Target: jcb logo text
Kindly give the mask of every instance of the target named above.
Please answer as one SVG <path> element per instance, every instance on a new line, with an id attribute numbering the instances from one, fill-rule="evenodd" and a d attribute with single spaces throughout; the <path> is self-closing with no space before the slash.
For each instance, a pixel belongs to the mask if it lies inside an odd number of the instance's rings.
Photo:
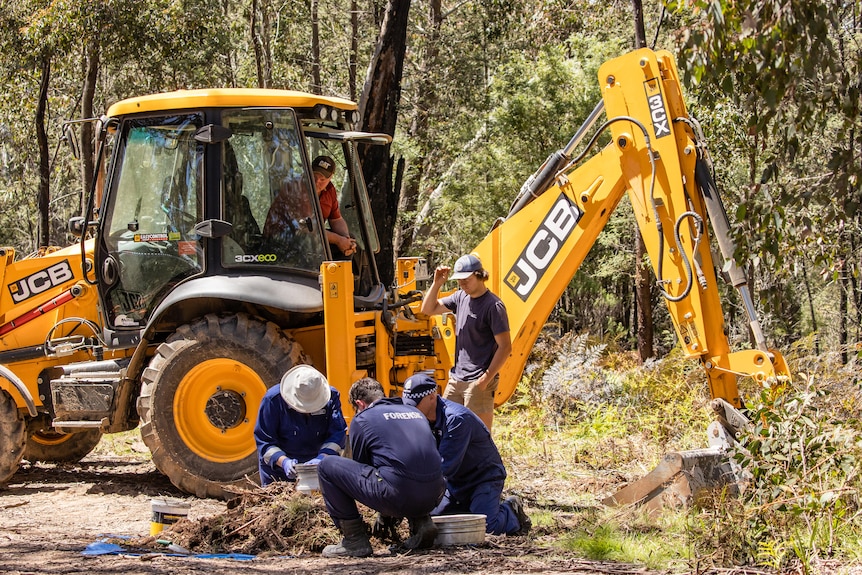
<path id="1" fill-rule="evenodd" d="M 563 244 L 569 236 L 583 214 L 575 204 L 565 195 L 561 194 L 514 264 L 505 277 L 505 282 L 522 300 L 526 301 L 541 278 L 559 252 Z"/>
<path id="2" fill-rule="evenodd" d="M 64 283 L 73 279 L 74 275 L 67 260 L 64 260 L 49 267 L 34 273 L 13 283 L 8 284 L 12 299 L 15 303 L 19 303 L 31 297 L 41 294 L 47 290 Z"/>

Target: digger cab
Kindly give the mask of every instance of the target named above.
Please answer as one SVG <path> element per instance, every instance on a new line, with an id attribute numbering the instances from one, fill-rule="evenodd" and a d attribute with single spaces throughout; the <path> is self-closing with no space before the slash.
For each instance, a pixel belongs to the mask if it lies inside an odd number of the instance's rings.
<path id="1" fill-rule="evenodd" d="M 108 328 L 116 335 L 156 324 L 150 331 L 168 332 L 192 318 L 215 311 L 253 310 L 287 328 L 319 323 L 322 310 L 319 275 L 322 262 L 344 258 L 329 246 L 310 167 L 313 156 L 322 152 L 336 160 L 337 168 L 333 181 L 338 192 L 341 212 L 359 249 L 352 259 L 356 296 L 374 299 L 382 290 L 373 256 L 380 249 L 356 150 L 357 142 L 389 142 L 388 137 L 348 130 L 357 118 L 355 103 L 290 91 L 228 89 L 183 91 L 121 101 L 107 110 L 110 160 L 103 163 L 96 270 Z"/>

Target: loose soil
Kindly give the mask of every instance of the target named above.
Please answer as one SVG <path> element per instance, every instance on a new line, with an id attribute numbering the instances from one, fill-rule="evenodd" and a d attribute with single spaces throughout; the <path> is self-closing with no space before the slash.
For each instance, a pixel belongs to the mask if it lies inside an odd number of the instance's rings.
<path id="1" fill-rule="evenodd" d="M 548 534 L 537 528 L 528 536 L 487 536 L 484 545 L 439 548 L 411 553 L 390 552 L 388 543 L 372 538 L 375 556 L 364 559 L 325 559 L 320 556 L 320 546 L 337 541 L 337 534 L 325 514 L 320 496 L 298 494 L 282 489 L 260 489 L 253 486 L 230 502 L 192 497 L 178 491 L 154 466 L 145 453 L 119 456 L 95 451 L 77 464 L 23 464 L 21 469 L 0 492 L 0 572 L 12 575 L 73 574 L 154 574 L 158 573 L 223 575 L 244 574 L 312 574 L 363 575 L 373 573 L 462 573 L 499 574 L 541 572 L 546 573 L 596 573 L 619 574 L 650 573 L 637 565 L 585 561 L 553 550 Z M 190 503 L 188 518 L 170 526 L 157 537 L 188 548 L 192 556 L 174 556 L 150 534 L 153 498 L 176 498 Z M 120 545 L 117 553 L 91 556 L 82 553 L 92 544 L 103 541 Z M 226 553 L 253 555 L 251 560 L 223 557 Z M 218 554 L 222 557 L 200 557 L 204 554 Z"/>

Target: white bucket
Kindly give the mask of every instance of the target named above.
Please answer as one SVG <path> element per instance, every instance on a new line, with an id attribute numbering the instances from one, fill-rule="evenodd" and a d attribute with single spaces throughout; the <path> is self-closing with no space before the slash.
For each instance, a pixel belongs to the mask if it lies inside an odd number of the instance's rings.
<path id="1" fill-rule="evenodd" d="M 171 525 L 175 523 L 179 520 L 187 517 L 190 507 L 190 503 L 177 499 L 151 499 L 152 515 L 150 533 L 151 536 L 155 536 L 163 530 L 166 525 Z"/>
<path id="2" fill-rule="evenodd" d="M 318 467 L 317 464 L 297 464 L 295 468 L 297 478 L 296 485 L 297 491 L 307 494 L 315 491 L 319 491 L 319 480 L 317 471 Z"/>
<path id="3" fill-rule="evenodd" d="M 485 514 L 461 514 L 457 515 L 451 515 L 433 516 L 432 519 L 438 529 L 438 534 L 435 540 L 435 544 L 443 546 L 477 544 L 483 543 L 485 539 L 486 519 Z"/>

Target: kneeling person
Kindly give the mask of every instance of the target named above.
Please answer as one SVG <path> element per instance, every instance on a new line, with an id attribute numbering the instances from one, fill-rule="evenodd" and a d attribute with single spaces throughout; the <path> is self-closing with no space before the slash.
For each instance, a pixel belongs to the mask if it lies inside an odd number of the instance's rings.
<path id="1" fill-rule="evenodd" d="M 265 486 L 275 481 L 296 480 L 295 467 L 298 463 L 318 463 L 327 455 L 340 455 L 346 444 L 347 425 L 342 412 L 339 392 L 329 385 L 325 377 L 311 365 L 296 365 L 286 372 L 279 385 L 271 387 L 261 400 L 254 432 L 258 453 L 261 485 Z"/>
<path id="2" fill-rule="evenodd" d="M 387 398 L 380 382 L 366 377 L 353 384 L 349 393 L 350 402 L 358 414 L 351 420 L 349 436 L 353 459 L 341 458 L 325 458 L 318 467 L 319 482 L 327 511 L 344 537 L 340 544 L 327 546 L 322 552 L 325 557 L 351 556 L 364 557 L 373 554 L 365 524 L 357 508 L 357 501 L 389 517 L 407 517 L 411 527 L 411 536 L 402 546 L 407 549 L 427 548 L 433 545 L 437 530 L 429 514 L 442 497 L 445 487 L 435 440 L 424 416 L 414 408 L 403 405 L 401 398 Z"/>
<path id="3" fill-rule="evenodd" d="M 486 532 L 497 535 L 502 534 L 513 535 L 527 533 L 531 527 L 531 521 L 524 511 L 521 499 L 517 496 L 512 496 L 501 502 L 501 495 L 507 474 L 498 450 L 491 437 L 489 430 L 478 416 L 466 407 L 438 396 L 436 382 L 428 374 L 418 373 L 405 380 L 402 396 L 405 405 L 413 405 L 426 416 L 437 438 L 443 473 L 446 478 L 446 492 L 440 504 L 432 511 L 432 515 L 440 515 L 464 513 L 481 514 L 486 515 Z"/>

